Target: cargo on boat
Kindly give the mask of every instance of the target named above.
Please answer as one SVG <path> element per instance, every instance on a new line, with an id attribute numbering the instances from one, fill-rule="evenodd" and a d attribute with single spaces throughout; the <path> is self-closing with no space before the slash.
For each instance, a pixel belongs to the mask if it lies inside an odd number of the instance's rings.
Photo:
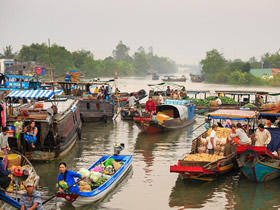
<path id="1" fill-rule="evenodd" d="M 195 121 L 196 117 L 194 113 L 195 107 L 193 104 L 186 100 L 166 100 L 164 104 L 156 106 L 156 114 L 151 117 L 134 117 L 134 121 L 141 131 L 151 134 L 181 129 L 191 124 Z M 177 104 L 171 104 L 175 102 Z M 177 103 L 181 103 L 180 105 Z"/>
<path id="2" fill-rule="evenodd" d="M 9 135 L 9 143 L 12 148 L 21 152 L 26 155 L 29 160 L 36 161 L 45 161 L 58 159 L 67 154 L 72 149 L 76 142 L 76 140 L 81 138 L 81 124 L 79 106 L 79 100 L 63 98 L 57 99 L 53 98 L 56 92 L 61 94 L 62 90 L 55 91 L 51 90 L 25 90 L 23 91 L 12 91 L 7 97 L 9 110 L 8 115 L 7 126 L 14 132 Z M 36 138 L 35 148 L 31 148 L 30 144 L 28 144 L 22 132 L 18 139 L 15 132 L 15 123 L 20 115 L 23 123 L 23 127 L 26 127 L 30 121 L 35 121 L 35 126 L 38 130 Z M 28 99 L 30 103 L 26 103 Z"/>

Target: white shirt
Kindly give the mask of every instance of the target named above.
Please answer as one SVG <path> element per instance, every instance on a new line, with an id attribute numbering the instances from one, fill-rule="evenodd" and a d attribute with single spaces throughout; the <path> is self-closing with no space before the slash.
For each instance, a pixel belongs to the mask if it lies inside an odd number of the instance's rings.
<path id="1" fill-rule="evenodd" d="M 4 132 L 0 133 L 0 148 L 7 148 L 5 147 L 9 146 L 8 141 L 8 135 L 9 134 L 5 135 L 2 133 Z"/>
<path id="2" fill-rule="evenodd" d="M 137 100 L 134 96 L 130 96 L 127 101 L 129 102 L 129 106 L 133 106 L 134 105 L 136 100 Z"/>
<path id="3" fill-rule="evenodd" d="M 217 139 L 216 135 L 216 131 L 214 130 L 212 130 L 210 134 L 210 138 L 208 140 L 207 149 L 213 149 L 211 142 L 211 138 L 213 138 L 213 143 L 215 148 L 216 146 L 216 139 Z"/>
<path id="4" fill-rule="evenodd" d="M 249 139 L 247 135 L 243 129 L 242 128 L 238 128 L 234 131 L 236 132 L 229 135 L 232 137 L 238 137 L 240 141 L 241 144 L 245 144 L 249 143 Z"/>
<path id="5" fill-rule="evenodd" d="M 221 99 L 218 98 L 218 99 L 215 100 L 218 102 L 218 105 L 221 105 L 222 103 Z"/>
<path id="6" fill-rule="evenodd" d="M 159 103 L 161 104 L 165 103 L 164 102 L 162 95 L 159 95 Z"/>

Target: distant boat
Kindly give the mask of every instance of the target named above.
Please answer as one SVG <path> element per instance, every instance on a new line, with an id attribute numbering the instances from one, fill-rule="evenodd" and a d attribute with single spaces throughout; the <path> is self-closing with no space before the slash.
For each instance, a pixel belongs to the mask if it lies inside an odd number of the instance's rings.
<path id="1" fill-rule="evenodd" d="M 153 73 L 152 76 L 152 80 L 159 80 L 159 75 L 155 73 Z"/>
<path id="2" fill-rule="evenodd" d="M 205 76 L 201 75 L 196 74 L 198 75 L 190 74 L 191 80 L 193 82 L 200 82 L 204 81 L 204 77 Z"/>
<path id="3" fill-rule="evenodd" d="M 181 78 L 180 78 L 176 76 L 164 76 L 163 80 L 162 78 L 163 81 L 176 82 L 185 82 L 186 80 L 186 78 L 183 74 Z"/>

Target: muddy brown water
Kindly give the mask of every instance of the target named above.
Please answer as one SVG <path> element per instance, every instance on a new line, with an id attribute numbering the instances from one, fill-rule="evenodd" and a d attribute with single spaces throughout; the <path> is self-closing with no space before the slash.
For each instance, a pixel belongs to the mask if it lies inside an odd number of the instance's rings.
<path id="1" fill-rule="evenodd" d="M 58 171 L 58 162 L 63 161 L 68 164 L 68 169 L 76 171 L 83 167 L 87 168 L 97 160 L 104 154 L 112 154 L 113 150 L 113 143 L 118 142 L 125 143 L 125 148 L 120 154 L 130 154 L 135 155 L 132 164 L 132 168 L 116 188 L 109 193 L 105 198 L 95 203 L 78 209 L 107 209 L 128 210 L 157 209 L 161 210 L 170 209 L 192 209 L 196 208 L 209 209 L 276 209 L 280 207 L 279 203 L 280 191 L 279 189 L 280 179 L 275 180 L 264 184 L 256 184 L 249 181 L 242 175 L 238 171 L 225 175 L 216 181 L 209 183 L 197 183 L 185 182 L 175 173 L 169 173 L 169 166 L 176 164 L 178 159 L 181 159 L 190 149 L 191 141 L 205 130 L 203 126 L 192 132 L 196 128 L 204 122 L 204 117 L 198 117 L 195 123 L 188 127 L 178 131 L 163 134 L 149 135 L 143 134 L 132 121 L 121 121 L 120 116 L 114 121 L 104 123 L 84 124 L 82 128 L 82 140 L 78 141 L 74 148 L 66 157 L 59 161 L 36 164 L 35 167 L 40 177 L 40 190 L 45 198 L 52 195 L 57 189 L 55 185 L 57 181 Z M 277 92 L 277 88 L 247 87 L 238 87 L 222 85 L 216 85 L 200 83 L 194 83 L 188 82 L 177 84 L 184 84 L 187 90 L 214 90 L 218 89 L 229 90 L 257 90 Z M 119 79 L 117 83 L 121 91 L 137 91 L 143 88 L 148 92 L 149 90 L 147 84 L 152 83 L 158 83 L 161 81 L 152 81 L 150 77 L 144 77 L 142 78 L 131 78 Z M 64 200 L 55 198 L 45 206 L 45 209 L 75 209 Z"/>

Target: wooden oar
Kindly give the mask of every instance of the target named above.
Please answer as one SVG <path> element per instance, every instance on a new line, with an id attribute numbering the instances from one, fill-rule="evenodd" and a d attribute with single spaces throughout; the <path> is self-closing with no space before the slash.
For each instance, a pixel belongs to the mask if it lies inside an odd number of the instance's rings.
<path id="1" fill-rule="evenodd" d="M 128 100 L 125 104 L 124 103 L 122 107 L 113 120 L 115 120 L 123 109 L 123 108 L 128 102 Z"/>
<path id="2" fill-rule="evenodd" d="M 49 201 L 56 197 L 56 192 L 55 195 L 51 197 L 42 203 L 42 205 L 43 205 Z M 64 190 L 64 191 L 68 189 L 79 182 L 83 180 L 81 179 L 79 179 L 79 180 L 69 186 L 65 189 Z"/>

